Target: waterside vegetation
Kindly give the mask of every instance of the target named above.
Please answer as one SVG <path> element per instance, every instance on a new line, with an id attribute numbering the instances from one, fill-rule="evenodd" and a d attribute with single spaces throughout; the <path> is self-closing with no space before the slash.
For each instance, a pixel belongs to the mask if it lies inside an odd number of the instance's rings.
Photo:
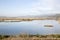
<path id="1" fill-rule="evenodd" d="M 54 40 L 52 39 L 56 40 L 60 39 L 60 34 L 53 34 L 47 35 L 43 35 L 35 34 L 37 35 L 25 34 L 22 34 L 18 35 L 0 35 L 0 40 L 42 40 L 40 39 L 45 40 L 45 39 L 48 40 L 50 39 L 51 40 Z"/>

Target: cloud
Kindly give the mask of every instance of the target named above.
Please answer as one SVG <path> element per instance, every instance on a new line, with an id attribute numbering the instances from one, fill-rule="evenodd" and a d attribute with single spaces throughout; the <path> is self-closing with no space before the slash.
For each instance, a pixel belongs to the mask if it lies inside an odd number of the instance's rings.
<path id="1" fill-rule="evenodd" d="M 37 14 L 51 14 L 54 13 L 52 14 L 60 13 L 60 4 L 59 2 L 58 4 L 59 0 L 37 0 L 39 1 L 35 4 L 33 4 L 33 7 L 31 12 Z"/>
<path id="2" fill-rule="evenodd" d="M 60 10 L 59 4 L 60 5 L 58 2 L 56 3 L 57 0 L 56 1 L 55 0 L 37 0 L 37 2 L 34 3 L 32 3 L 32 8 L 26 9 L 21 11 L 21 13 L 25 14 L 24 13 L 26 13 L 30 15 L 31 14 L 31 15 L 56 14 L 56 13 L 60 13 L 59 9 Z M 24 11 L 24 12 L 23 12 Z"/>

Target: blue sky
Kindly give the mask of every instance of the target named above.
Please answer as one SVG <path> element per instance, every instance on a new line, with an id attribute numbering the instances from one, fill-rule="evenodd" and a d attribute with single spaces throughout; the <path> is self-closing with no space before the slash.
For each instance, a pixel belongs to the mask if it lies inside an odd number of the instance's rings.
<path id="1" fill-rule="evenodd" d="M 55 14 L 60 13 L 60 0 L 0 0 L 0 16 L 20 16 L 33 15 L 37 15 L 50 14 Z"/>

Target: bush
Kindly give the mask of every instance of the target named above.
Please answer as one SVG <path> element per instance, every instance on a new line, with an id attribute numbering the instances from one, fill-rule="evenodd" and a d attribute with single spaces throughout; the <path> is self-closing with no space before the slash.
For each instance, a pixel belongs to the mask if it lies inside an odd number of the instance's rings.
<path id="1" fill-rule="evenodd" d="M 10 37 L 10 35 L 5 35 L 2 37 L 6 38 Z"/>
<path id="2" fill-rule="evenodd" d="M 0 39 L 6 38 L 10 37 L 10 35 L 0 35 Z"/>

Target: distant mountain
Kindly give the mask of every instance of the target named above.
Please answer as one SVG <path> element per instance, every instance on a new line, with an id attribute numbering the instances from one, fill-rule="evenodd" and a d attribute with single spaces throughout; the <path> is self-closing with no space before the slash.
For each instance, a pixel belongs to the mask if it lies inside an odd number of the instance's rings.
<path id="1" fill-rule="evenodd" d="M 48 15 L 34 15 L 22 16 L 18 16 L 19 19 L 20 18 L 35 18 L 38 17 L 36 18 L 45 17 L 60 17 L 60 14 L 56 14 L 52 15 L 54 14 L 50 14 Z M 7 16 L 0 16 L 2 18 L 7 18 Z M 17 18 L 17 17 L 11 17 L 13 18 Z"/>
<path id="2" fill-rule="evenodd" d="M 60 14 L 56 14 L 54 15 L 44 15 L 40 16 L 40 15 L 34 17 L 60 17 Z"/>

